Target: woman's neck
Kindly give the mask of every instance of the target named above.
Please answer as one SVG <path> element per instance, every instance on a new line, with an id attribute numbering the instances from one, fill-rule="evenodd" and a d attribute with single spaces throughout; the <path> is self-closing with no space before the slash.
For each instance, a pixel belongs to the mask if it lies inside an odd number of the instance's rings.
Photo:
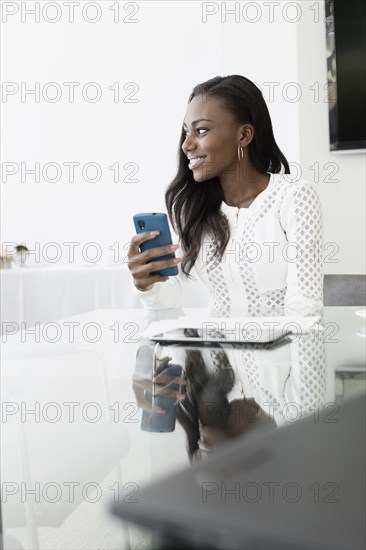
<path id="1" fill-rule="evenodd" d="M 264 173 L 260 173 L 253 169 L 250 174 L 247 169 L 245 176 L 247 177 L 242 177 L 239 181 L 235 174 L 230 174 L 224 179 L 219 180 L 223 190 L 224 198 L 225 203 L 229 206 L 234 206 L 239 208 L 243 207 L 246 208 L 254 201 L 257 196 L 267 188 L 270 180 L 270 174 Z"/>

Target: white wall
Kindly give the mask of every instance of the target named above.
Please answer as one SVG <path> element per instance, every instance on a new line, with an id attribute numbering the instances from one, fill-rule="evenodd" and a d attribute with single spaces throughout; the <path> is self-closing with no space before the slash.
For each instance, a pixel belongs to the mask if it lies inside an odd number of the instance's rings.
<path id="1" fill-rule="evenodd" d="M 325 273 L 333 274 L 365 274 L 365 154 L 340 154 L 329 151 L 329 145 L 326 60 L 326 48 L 324 14 L 324 1 L 314 3 L 317 10 L 304 9 L 298 25 L 298 59 L 299 81 L 303 92 L 299 107 L 300 137 L 300 160 L 304 177 L 315 181 L 323 205 L 326 250 L 325 251 Z M 319 18 L 316 16 L 319 9 Z"/>
<path id="2" fill-rule="evenodd" d="M 101 262 L 110 263 L 117 259 L 109 248 L 116 242 L 120 243 L 120 261 L 125 257 L 124 247 L 133 233 L 132 215 L 138 211 L 164 210 L 164 190 L 175 174 L 177 145 L 188 96 L 194 85 L 216 75 L 243 74 L 260 85 L 269 107 L 278 144 L 291 162 L 303 165 L 305 177 L 313 176 L 309 167 L 317 161 L 321 166 L 335 158 L 328 152 L 327 105 L 313 102 L 308 86 L 315 81 L 326 82 L 324 23 L 315 24 L 309 2 L 282 3 L 272 14 L 267 3 L 225 3 L 227 8 L 240 6 L 236 14 L 225 13 L 223 3 L 179 2 L 135 2 L 138 12 L 130 16 L 138 23 L 122 22 L 133 11 L 121 2 L 120 23 L 113 23 L 112 1 L 99 2 L 102 16 L 97 23 L 91 24 L 82 19 L 80 7 L 75 9 L 75 22 L 71 24 L 65 7 L 59 2 L 62 16 L 59 22 L 50 25 L 42 16 L 38 24 L 31 15 L 22 24 L 21 13 L 10 16 L 3 26 L 3 81 L 44 85 L 52 80 L 60 85 L 63 93 L 61 100 L 53 104 L 41 98 L 39 104 L 29 95 L 23 103 L 18 92 L 3 104 L 3 135 L 7 138 L 2 151 L 3 162 L 25 163 L 29 166 L 57 162 L 63 169 L 62 179 L 54 184 L 43 180 L 36 184 L 31 174 L 21 183 L 19 173 L 9 177 L 3 188 L 2 242 L 25 242 L 31 248 L 36 241 L 50 258 L 56 249 L 47 249 L 46 242 L 55 241 L 62 248 L 62 262 L 68 261 L 69 253 L 63 242 L 81 242 L 80 250 L 87 242 L 96 241 L 103 249 Z M 326 265 L 326 272 L 363 273 L 360 230 L 364 222 L 363 201 L 363 169 L 361 157 L 337 157 L 340 184 L 319 183 L 318 187 L 325 212 L 326 240 L 340 243 L 339 263 Z M 98 163 L 103 174 L 99 182 L 90 183 L 82 179 L 80 167 L 76 168 L 75 182 L 71 183 L 64 162 Z M 88 82 L 98 82 L 103 94 L 99 102 L 91 103 L 82 98 L 80 88 Z M 110 166 L 117 162 L 121 165 L 121 180 L 129 174 L 125 163 L 136 163 L 135 182 L 114 182 Z M 138 99 L 137 104 L 122 101 L 133 88 L 123 89 L 123 84 L 134 81 L 139 89 L 133 99 Z M 69 103 L 67 88 L 62 82 L 79 82 L 73 103 Z M 115 104 L 109 86 L 120 82 L 122 100 Z M 292 82 L 298 83 L 304 91 L 300 101 L 293 100 Z M 296 6 L 302 6 L 301 19 L 296 23 Z M 349 242 L 359 251 L 353 254 Z M 87 14 L 92 19 L 95 13 L 91 9 Z"/>
<path id="3" fill-rule="evenodd" d="M 298 80 L 296 23 L 289 22 L 296 16 L 289 11 L 283 17 L 281 7 L 279 11 L 270 9 L 267 2 L 238 2 L 241 8 L 237 14 L 231 16 L 222 9 L 220 14 L 222 23 L 225 74 L 241 74 L 253 81 L 259 86 L 267 103 L 272 121 L 276 141 L 288 160 L 299 164 L 299 139 L 298 102 L 285 101 L 284 90 L 291 91 L 287 84 Z"/>
<path id="4" fill-rule="evenodd" d="M 120 24 L 113 23 L 113 12 L 109 9 L 115 2 L 99 2 L 103 15 L 98 23 L 92 24 L 83 21 L 79 10 L 75 10 L 75 23 L 70 24 L 64 7 L 62 19 L 58 23 L 35 22 L 33 17 L 26 18 L 26 23 L 21 22 L 19 12 L 3 25 L 3 82 L 40 82 L 42 87 L 49 81 L 57 82 L 65 93 L 59 102 L 51 103 L 28 96 L 23 104 L 18 93 L 3 104 L 4 117 L 3 126 L 7 139 L 3 146 L 3 162 L 25 163 L 30 166 L 39 161 L 42 166 L 51 161 L 63 166 L 63 178 L 54 184 L 42 180 L 38 184 L 30 174 L 22 184 L 19 173 L 3 184 L 2 242 L 25 241 L 30 247 L 36 242 L 51 255 L 55 250 L 47 249 L 45 243 L 75 241 L 84 244 L 94 240 L 103 247 L 103 261 L 108 262 L 114 259 L 109 247 L 119 240 L 121 244 L 121 259 L 126 255 L 123 247 L 134 233 L 132 217 L 135 212 L 164 209 L 164 190 L 174 174 L 179 137 L 188 95 L 195 84 L 222 72 L 222 50 L 220 25 L 212 26 L 206 36 L 202 27 L 200 4 L 177 2 L 138 2 L 137 24 L 122 21 L 132 10 L 121 11 Z M 70 184 L 68 172 L 62 163 L 71 161 L 83 164 L 90 162 L 98 163 L 103 173 L 101 180 L 92 184 L 82 179 L 80 168 L 76 169 L 76 181 Z M 122 168 L 127 163 L 135 163 L 138 171 L 133 177 L 137 182 L 114 183 L 110 166 L 117 162 L 121 165 L 121 180 L 131 172 Z M 93 103 L 83 100 L 79 89 L 87 82 L 98 82 L 103 94 L 99 102 Z M 63 81 L 81 82 L 76 90 L 74 103 L 69 103 Z M 134 88 L 123 89 L 123 84 L 134 81 L 139 89 L 133 99 L 138 99 L 137 103 L 122 102 Z M 114 103 L 110 85 L 120 82 L 121 101 Z M 65 259 L 68 247 L 62 247 Z M 94 17 L 91 9 L 88 17 Z"/>

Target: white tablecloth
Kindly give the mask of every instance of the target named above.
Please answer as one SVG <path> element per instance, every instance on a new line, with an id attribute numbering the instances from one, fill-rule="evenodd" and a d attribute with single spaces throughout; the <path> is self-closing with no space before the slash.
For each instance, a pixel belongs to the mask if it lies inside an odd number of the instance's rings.
<path id="1" fill-rule="evenodd" d="M 97 309 L 101 309 L 129 307 L 140 307 L 140 302 L 130 290 L 131 277 L 126 266 L 78 267 L 60 266 L 52 267 L 29 268 L 25 267 L 1 271 L 1 318 L 2 322 L 26 323 L 33 326 L 36 322 L 45 323 Z"/>
<path id="2" fill-rule="evenodd" d="M 104 309 L 141 308 L 142 305 L 138 297 L 132 290 L 132 282 L 131 275 L 126 265 L 81 267 L 64 265 L 33 268 L 29 267 L 15 267 L 9 270 L 1 270 L 1 323 L 14 323 L 18 325 L 23 322 L 28 326 L 33 326 L 37 323 L 46 323 L 80 314 L 90 311 Z M 183 307 L 206 307 L 208 300 L 208 292 L 201 283 L 188 281 Z"/>

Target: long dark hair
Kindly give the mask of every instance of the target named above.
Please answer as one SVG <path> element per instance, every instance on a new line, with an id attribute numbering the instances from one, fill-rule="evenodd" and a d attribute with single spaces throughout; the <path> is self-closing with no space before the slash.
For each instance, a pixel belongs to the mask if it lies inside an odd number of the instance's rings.
<path id="1" fill-rule="evenodd" d="M 178 151 L 178 157 L 179 161 L 177 174 L 166 190 L 165 199 L 168 215 L 173 228 L 181 240 L 185 253 L 181 266 L 183 273 L 188 276 L 198 256 L 204 234 L 206 233 L 212 236 L 216 245 L 216 253 L 221 261 L 230 236 L 228 223 L 226 218 L 220 211 L 220 205 L 224 198 L 222 187 L 217 177 L 209 179 L 202 184 L 196 184 L 191 171 L 188 167 L 189 162 L 182 150 L 182 145 L 185 140 L 185 134 L 182 128 Z M 232 75 L 224 77 L 217 76 L 201 84 L 196 85 L 189 97 L 188 104 L 195 96 L 202 95 L 206 98 L 220 98 L 225 109 L 233 114 L 239 124 L 251 123 L 254 128 L 254 137 L 248 146 L 249 156 L 254 167 L 261 173 L 280 173 L 282 165 L 286 174 L 290 173 L 289 165 L 287 160 L 279 148 L 275 140 L 271 121 L 267 106 L 260 90 L 253 82 L 240 75 Z"/>
<path id="2" fill-rule="evenodd" d="M 219 368 L 213 372 L 209 372 L 204 361 L 201 351 L 197 350 L 186 350 L 186 357 L 185 368 L 187 384 L 187 394 L 182 404 L 184 406 L 177 408 L 177 419 L 185 430 L 187 437 L 189 459 L 192 460 L 195 453 L 198 449 L 198 440 L 200 439 L 199 424 L 200 420 L 203 425 L 211 425 L 224 430 L 229 412 L 229 402 L 226 394 L 233 388 L 235 380 L 235 374 L 224 351 L 220 353 Z"/>
<path id="3" fill-rule="evenodd" d="M 225 350 L 218 346 L 214 349 L 213 345 L 210 349 L 216 355 L 216 364 L 214 369 L 208 367 L 200 350 L 192 350 L 186 349 L 185 371 L 186 375 L 186 395 L 183 401 L 179 402 L 177 409 L 177 419 L 185 431 L 187 438 L 187 448 L 190 462 L 199 448 L 199 440 L 201 439 L 200 426 L 205 427 L 209 426 L 218 429 L 229 438 L 234 436 L 228 430 L 229 415 L 234 413 L 238 431 L 235 435 L 243 435 L 250 430 L 260 425 L 267 416 L 253 398 L 244 398 L 235 400 L 236 405 L 243 405 L 239 412 L 237 408 L 232 410 L 228 398 L 229 392 L 233 389 L 235 381 L 235 374 Z M 260 411 L 259 417 L 252 418 L 254 408 L 256 414 Z"/>

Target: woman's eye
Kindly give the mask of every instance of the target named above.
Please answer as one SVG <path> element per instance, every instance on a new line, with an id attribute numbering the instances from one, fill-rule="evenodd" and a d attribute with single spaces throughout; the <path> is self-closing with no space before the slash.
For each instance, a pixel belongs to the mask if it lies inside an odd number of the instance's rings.
<path id="1" fill-rule="evenodd" d="M 203 128 L 197 128 L 196 131 L 198 135 L 204 135 L 208 130 L 209 129 Z M 183 130 L 183 134 L 186 139 L 190 131 L 186 130 Z"/>

